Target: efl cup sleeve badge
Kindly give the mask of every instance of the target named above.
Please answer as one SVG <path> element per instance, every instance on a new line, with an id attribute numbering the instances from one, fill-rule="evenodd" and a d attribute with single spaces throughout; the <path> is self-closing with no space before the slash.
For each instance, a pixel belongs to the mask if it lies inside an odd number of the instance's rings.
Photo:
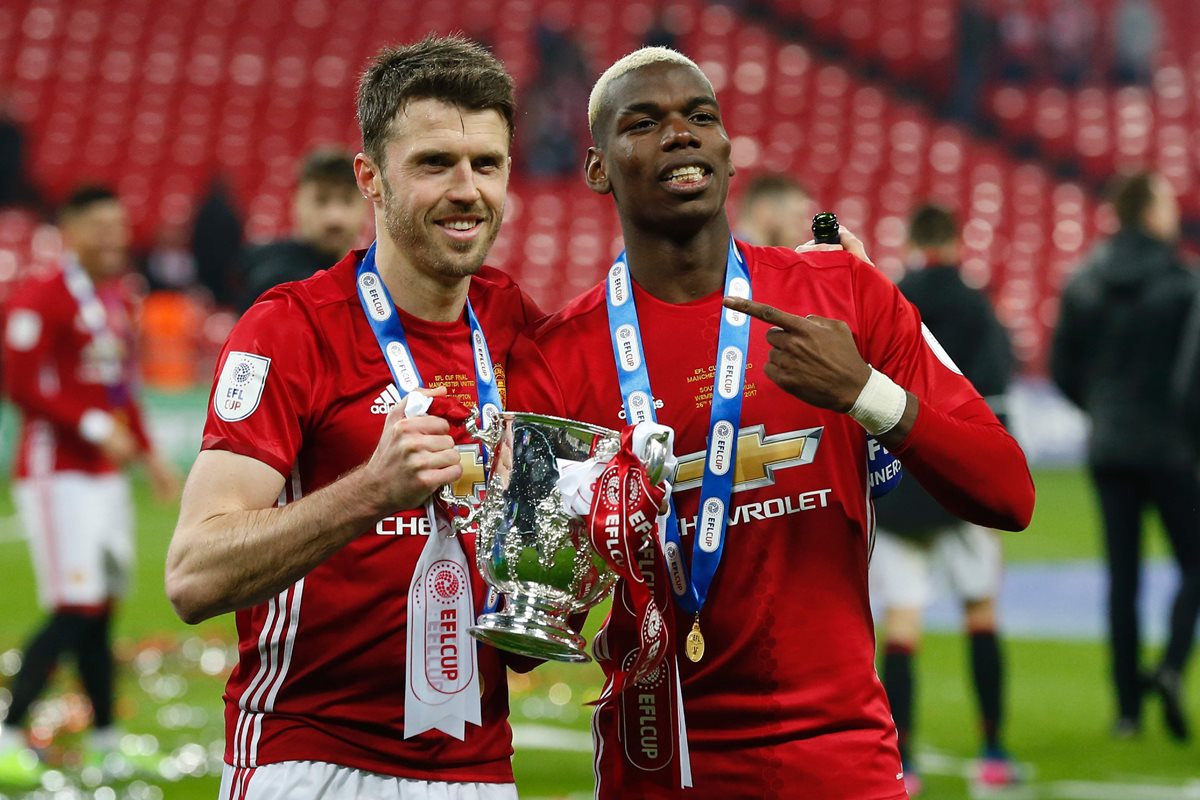
<path id="1" fill-rule="evenodd" d="M 213 395 L 213 408 L 219 418 L 227 422 L 236 422 L 246 419 L 256 410 L 261 400 L 270 365 L 271 359 L 263 356 L 239 351 L 230 351 L 227 357 Z"/>

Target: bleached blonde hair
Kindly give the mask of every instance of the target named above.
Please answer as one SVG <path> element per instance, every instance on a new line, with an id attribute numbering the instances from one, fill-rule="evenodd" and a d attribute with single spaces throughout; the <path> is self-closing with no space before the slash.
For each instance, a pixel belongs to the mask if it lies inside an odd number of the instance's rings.
<path id="1" fill-rule="evenodd" d="M 610 66 L 599 78 L 594 85 L 589 98 L 588 111 L 589 128 L 593 130 L 611 84 L 619 78 L 632 71 L 656 63 L 668 63 L 689 66 L 698 72 L 715 96 L 711 82 L 695 62 L 678 51 L 664 47 L 656 46 L 642 48 L 626 55 Z"/>

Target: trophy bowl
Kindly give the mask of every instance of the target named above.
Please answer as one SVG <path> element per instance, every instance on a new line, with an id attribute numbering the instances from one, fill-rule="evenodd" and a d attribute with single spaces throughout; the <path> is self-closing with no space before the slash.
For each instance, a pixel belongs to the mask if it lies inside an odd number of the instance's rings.
<path id="1" fill-rule="evenodd" d="M 503 597 L 498 610 L 482 615 L 470 630 L 472 636 L 505 650 L 541 659 L 574 662 L 590 661 L 584 638 L 570 628 L 569 617 L 600 602 L 615 583 L 615 575 L 590 544 L 586 517 L 568 511 L 558 485 L 562 473 L 592 460 L 605 465 L 620 448 L 619 432 L 563 418 L 520 412 L 503 412 L 479 435 L 490 452 L 486 493 L 474 521 L 478 567 L 486 582 Z M 651 475 L 658 479 L 667 450 L 652 443 L 646 457 Z"/>

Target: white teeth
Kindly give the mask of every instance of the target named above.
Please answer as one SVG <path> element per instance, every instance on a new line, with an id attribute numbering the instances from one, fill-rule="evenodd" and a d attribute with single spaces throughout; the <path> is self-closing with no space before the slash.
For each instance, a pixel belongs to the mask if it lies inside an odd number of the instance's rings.
<path id="1" fill-rule="evenodd" d="M 455 220 L 444 223 L 445 227 L 452 229 L 452 230 L 465 231 L 472 229 L 477 224 L 475 221 L 461 220 Z"/>
<path id="2" fill-rule="evenodd" d="M 700 180 L 704 177 L 704 171 L 702 167 L 698 166 L 689 166 L 675 169 L 667 176 L 668 180 L 680 182 L 696 182 Z"/>

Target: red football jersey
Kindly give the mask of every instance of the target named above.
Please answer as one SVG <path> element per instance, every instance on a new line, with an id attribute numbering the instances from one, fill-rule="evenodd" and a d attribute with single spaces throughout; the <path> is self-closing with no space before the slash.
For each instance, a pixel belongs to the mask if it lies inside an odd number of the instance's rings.
<path id="1" fill-rule="evenodd" d="M 874 668 L 875 639 L 868 598 L 867 569 L 874 529 L 867 480 L 865 431 L 848 415 L 815 408 L 786 393 L 763 374 L 769 351 L 765 324 L 752 320 L 735 474 L 724 553 L 700 617 L 707 652 L 698 664 L 685 659 L 682 645 L 694 619 L 676 607 L 673 644 L 678 654 L 694 788 L 678 796 L 700 798 L 752 797 L 816 800 L 888 800 L 905 797 L 894 728 L 885 694 Z M 921 403 L 948 411 L 965 407 L 995 423 L 979 396 L 923 332 L 918 313 L 882 274 L 841 251 L 799 256 L 790 250 L 743 246 L 755 299 L 801 316 L 813 314 L 846 321 L 865 360 L 916 395 Z M 673 485 L 685 557 L 690 562 L 710 414 L 722 292 L 685 304 L 666 304 L 636 287 L 634 293 L 658 421 L 674 427 L 680 464 Z M 604 284 L 586 293 L 536 328 L 534 346 L 518 345 L 510 361 L 510 409 L 550 412 L 617 429 L 625 423 L 607 316 Z M 599 798 L 675 796 L 667 762 L 674 754 L 670 685 L 636 686 L 598 710 L 594 723 Z M 620 593 L 612 613 L 622 614 Z"/>
<path id="2" fill-rule="evenodd" d="M 270 602 L 236 612 L 240 657 L 226 687 L 226 762 L 243 768 L 287 760 L 317 760 L 407 778 L 444 781 L 511 782 L 511 731 L 508 725 L 506 674 L 497 649 L 479 648 L 483 728 L 467 725 L 465 742 L 435 730 L 404 740 L 405 669 L 408 590 L 429 529 L 422 508 L 388 515 Z M 359 302 L 355 271 L 364 251 L 356 251 L 328 271 L 272 289 L 250 308 L 232 332 L 219 362 L 202 448 L 233 451 L 269 464 L 288 479 L 280 502 L 293 501 L 332 482 L 368 459 L 377 444 L 387 412 L 398 399 L 393 379 Z M 446 386 L 451 397 L 476 405 L 474 362 L 466 317 L 448 324 L 424 321 L 400 312 L 411 352 L 426 387 Z M 486 336 L 503 396 L 503 362 L 517 332 L 541 313 L 504 273 L 485 267 L 471 281 L 469 296 Z M 465 476 L 453 489 L 461 497 L 484 488 L 480 446 L 458 430 Z M 475 603 L 482 608 L 487 588 L 474 572 Z M 468 560 L 474 560 L 474 542 L 464 537 Z"/>
<path id="3" fill-rule="evenodd" d="M 22 424 L 14 465 L 15 477 L 24 478 L 56 471 L 78 471 L 95 474 L 114 472 L 117 468 L 94 444 L 84 439 L 79 428 L 86 412 L 93 410 L 108 413 L 127 424 L 144 450 L 150 447 L 133 391 L 137 382 L 135 360 L 135 297 L 123 279 L 108 280 L 93 289 L 103 307 L 105 335 L 97 336 L 85 322 L 78 299 L 69 291 L 63 270 L 28 278 L 15 289 L 4 310 L 3 365 L 5 392 L 22 411 Z"/>

